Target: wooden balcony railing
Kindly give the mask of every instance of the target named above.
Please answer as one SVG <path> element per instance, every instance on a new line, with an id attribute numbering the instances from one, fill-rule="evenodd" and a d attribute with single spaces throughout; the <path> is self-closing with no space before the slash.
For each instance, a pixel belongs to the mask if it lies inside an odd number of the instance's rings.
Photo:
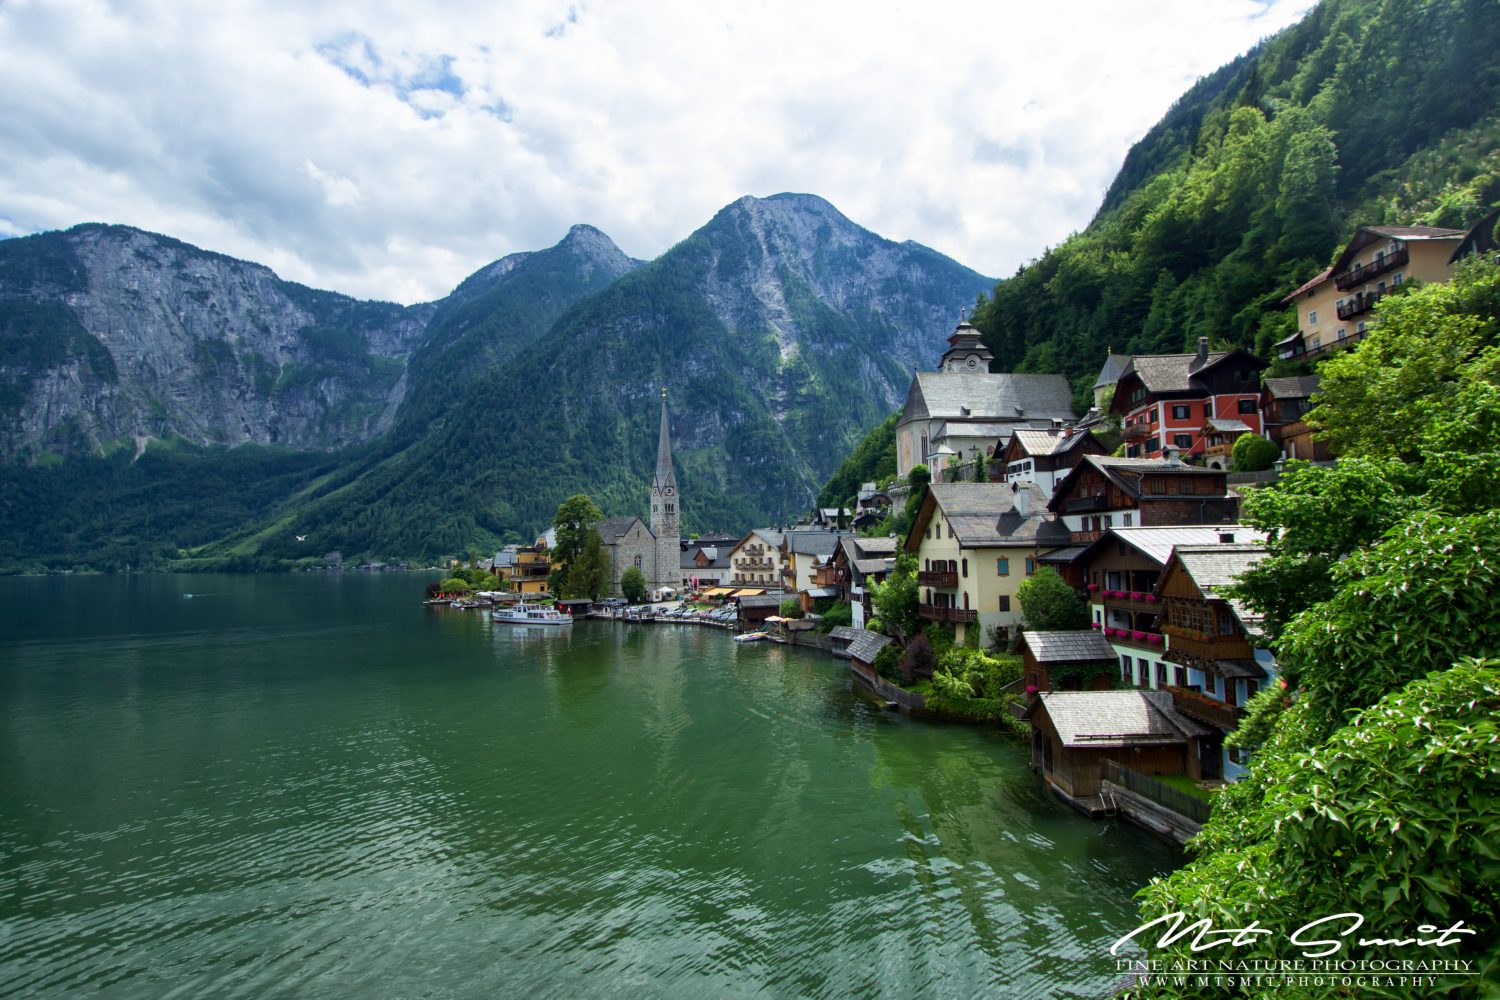
<path id="1" fill-rule="evenodd" d="M 1366 312 L 1373 308 L 1384 295 L 1378 291 L 1357 294 L 1336 308 L 1336 314 L 1340 320 L 1346 320 Z M 1321 345 L 1317 348 L 1311 348 L 1306 352 L 1310 354 L 1322 350 L 1325 345 Z"/>
<path id="2" fill-rule="evenodd" d="M 1084 513 L 1101 512 L 1109 509 L 1107 496 L 1103 494 L 1098 495 L 1075 497 L 1065 501 L 1064 508 L 1065 513 Z"/>
<path id="3" fill-rule="evenodd" d="M 1186 715 L 1227 732 L 1233 732 L 1237 727 L 1244 714 L 1243 710 L 1205 695 L 1196 689 L 1169 686 L 1165 689 L 1172 694 L 1175 708 Z"/>
<path id="4" fill-rule="evenodd" d="M 958 573 L 951 571 L 924 571 L 918 571 L 917 580 L 919 585 L 933 587 L 939 589 L 956 589 L 958 585 Z"/>
<path id="5" fill-rule="evenodd" d="M 1305 353 L 1304 357 L 1314 357 L 1344 349 L 1365 338 L 1367 331 L 1356 330 L 1342 338 L 1335 338 L 1314 348 L 1309 348 Z"/>
<path id="6" fill-rule="evenodd" d="M 935 622 L 968 623 L 977 621 L 978 612 L 971 609 L 948 608 L 931 605 L 919 605 L 919 616 Z"/>
<path id="7" fill-rule="evenodd" d="M 1161 630 L 1167 634 L 1171 652 L 1209 661 L 1241 659 L 1254 659 L 1254 650 L 1242 635 L 1234 634 L 1227 635 L 1198 632 L 1166 624 Z"/>
<path id="8" fill-rule="evenodd" d="M 1347 290 L 1396 267 L 1409 263 L 1409 250 L 1403 246 L 1398 249 L 1361 266 L 1354 268 L 1335 277 L 1335 285 L 1338 290 Z"/>

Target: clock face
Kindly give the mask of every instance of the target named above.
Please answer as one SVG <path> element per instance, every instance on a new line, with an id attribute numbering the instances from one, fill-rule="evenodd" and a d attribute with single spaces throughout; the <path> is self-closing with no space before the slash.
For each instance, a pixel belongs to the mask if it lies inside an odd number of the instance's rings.
<path id="1" fill-rule="evenodd" d="M 669 496 L 673 495 L 674 490 L 671 486 L 667 486 L 664 491 L 665 495 Z"/>
<path id="2" fill-rule="evenodd" d="M 972 370 L 977 368 L 979 363 L 977 358 L 973 356 L 970 356 L 967 361 L 967 367 Z"/>

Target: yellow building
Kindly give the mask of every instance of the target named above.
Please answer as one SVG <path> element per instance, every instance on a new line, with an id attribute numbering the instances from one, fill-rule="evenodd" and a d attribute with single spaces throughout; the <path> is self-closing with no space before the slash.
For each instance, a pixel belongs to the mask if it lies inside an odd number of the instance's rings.
<path id="1" fill-rule="evenodd" d="M 1319 357 L 1357 342 L 1368 330 L 1371 309 L 1386 294 L 1408 281 L 1445 282 L 1452 275 L 1451 257 L 1465 235 L 1463 231 L 1429 226 L 1362 226 L 1331 266 L 1283 299 L 1283 304 L 1295 306 L 1299 330 L 1276 344 L 1277 358 L 1284 360 Z"/>
<path id="2" fill-rule="evenodd" d="M 552 568 L 548 550 L 540 545 L 518 548 L 512 564 L 496 566 L 496 576 L 507 584 L 511 590 L 523 594 L 547 594 L 547 582 Z"/>
<path id="3" fill-rule="evenodd" d="M 920 614 L 926 620 L 954 624 L 957 640 L 962 641 L 971 627 L 981 629 L 980 642 L 988 642 L 991 629 L 1012 630 L 1024 621 L 1016 592 L 1021 582 L 1036 571 L 1038 556 L 1069 544 L 1072 536 L 1065 524 L 1047 515 L 1047 494 L 1035 483 L 956 483 L 931 485 L 907 537 L 904 550 L 917 556 Z"/>
<path id="4" fill-rule="evenodd" d="M 781 532 L 768 529 L 754 529 L 741 539 L 730 552 L 730 577 L 727 585 L 738 587 L 754 587 L 778 590 L 782 588 L 784 565 L 781 550 L 785 538 Z"/>

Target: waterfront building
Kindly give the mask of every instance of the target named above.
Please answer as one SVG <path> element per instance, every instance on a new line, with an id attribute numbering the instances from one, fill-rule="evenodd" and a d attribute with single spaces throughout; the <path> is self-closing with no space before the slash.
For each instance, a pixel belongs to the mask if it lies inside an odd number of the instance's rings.
<path id="1" fill-rule="evenodd" d="M 1052 786 L 1076 801 L 1098 796 L 1106 760 L 1146 775 L 1185 775 L 1195 780 L 1202 778 L 1203 743 L 1213 729 L 1177 710 L 1169 693 L 1129 689 L 1125 691 L 1056 691 L 1040 693 L 1028 703 L 1024 717 L 1031 727 L 1031 763 Z"/>
<path id="2" fill-rule="evenodd" d="M 1114 650 L 1096 630 L 1087 629 L 1058 631 L 1023 631 L 1021 641 L 1024 683 L 1028 690 L 1040 691 L 1093 689 L 1104 690 L 1111 687 L 1111 671 L 1114 661 Z M 1087 684 L 1082 678 L 1088 674 Z"/>
<path id="3" fill-rule="evenodd" d="M 637 516 L 607 518 L 597 526 L 610 558 L 610 594 L 620 595 L 620 576 L 631 567 L 640 569 L 645 579 L 648 591 L 682 587 L 680 541 L 680 498 L 673 468 L 668 410 L 665 388 L 662 392 L 657 457 L 650 492 L 650 525 Z"/>
<path id="4" fill-rule="evenodd" d="M 969 629 L 979 628 L 982 643 L 993 635 L 1005 636 L 1023 620 L 1016 593 L 1020 582 L 1034 573 L 1040 555 L 1070 542 L 1068 528 L 1045 513 L 1046 495 L 1039 486 L 1031 483 L 956 483 L 931 485 L 905 540 L 904 548 L 918 559 L 919 614 L 927 620 L 954 625 L 957 640 L 965 640 Z"/>
<path id="5" fill-rule="evenodd" d="M 757 528 L 750 531 L 733 546 L 729 554 L 730 566 L 730 585 L 738 587 L 754 587 L 780 590 L 782 585 L 782 556 L 783 536 L 782 532 L 767 528 Z"/>
<path id="6" fill-rule="evenodd" d="M 507 584 L 512 591 L 523 594 L 541 594 L 547 592 L 547 584 L 552 568 L 548 548 L 540 545 L 516 547 L 505 554 L 507 560 L 496 569 L 497 578 Z"/>
<path id="7" fill-rule="evenodd" d="M 873 615 L 871 603 L 871 588 L 884 580 L 892 568 L 899 541 L 894 536 L 862 537 L 849 535 L 841 538 L 840 543 L 827 567 L 814 576 L 814 583 L 820 586 L 834 586 L 837 590 L 839 599 L 851 604 L 852 627 L 862 628 Z"/>
<path id="8" fill-rule="evenodd" d="M 1281 303 L 1294 307 L 1298 330 L 1274 345 L 1280 360 L 1314 359 L 1357 343 L 1368 332 L 1371 308 L 1385 295 L 1414 279 L 1426 282 L 1445 282 L 1451 277 L 1454 259 L 1466 235 L 1463 231 L 1431 226 L 1360 226 L 1331 266 L 1286 296 Z"/>

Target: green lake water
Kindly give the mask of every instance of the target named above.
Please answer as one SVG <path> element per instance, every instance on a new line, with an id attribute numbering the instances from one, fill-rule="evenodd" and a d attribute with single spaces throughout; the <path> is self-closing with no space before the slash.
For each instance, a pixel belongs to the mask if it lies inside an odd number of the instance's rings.
<path id="1" fill-rule="evenodd" d="M 1054 800 L 1027 767 L 1025 744 L 984 729 L 912 721 L 856 697 L 842 661 L 769 643 L 739 644 L 706 627 L 579 622 L 567 635 L 536 635 L 491 622 L 483 614 L 420 607 L 424 577 L 406 576 L 160 576 L 0 579 L 0 995 L 207 996 L 1096 996 L 1118 980 L 1107 946 L 1136 925 L 1132 893 L 1180 856 L 1133 827 L 1087 821 Z"/>

